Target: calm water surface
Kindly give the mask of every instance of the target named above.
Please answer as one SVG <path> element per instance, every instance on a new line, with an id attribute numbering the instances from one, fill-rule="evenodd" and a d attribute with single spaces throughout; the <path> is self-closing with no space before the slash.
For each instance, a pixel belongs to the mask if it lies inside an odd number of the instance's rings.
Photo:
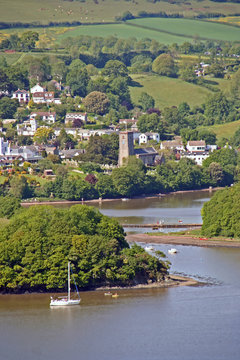
<path id="1" fill-rule="evenodd" d="M 44 359 L 57 360 L 73 359 L 92 360 L 110 360 L 114 359 L 125 360 L 153 360 L 157 359 L 180 360 L 225 360 L 240 359 L 240 249 L 212 248 L 202 248 L 187 246 L 178 246 L 179 253 L 168 257 L 172 263 L 171 272 L 193 277 L 203 282 L 201 286 L 158 289 L 130 290 L 121 290 L 117 299 L 106 297 L 103 292 L 81 292 L 82 301 L 79 307 L 49 309 L 49 295 L 41 294 L 0 296 L 0 360 L 40 360 Z M 204 200 L 190 202 L 181 200 L 181 209 L 191 208 L 195 211 L 194 203 L 203 203 Z M 162 250 L 166 253 L 171 246 L 165 245 L 152 245 L 157 249 Z M 149 210 L 171 208 L 166 204 L 151 206 Z M 144 212 L 148 212 L 148 207 L 143 208 L 139 206 L 137 211 Z M 177 206 L 172 206 L 174 213 Z"/>

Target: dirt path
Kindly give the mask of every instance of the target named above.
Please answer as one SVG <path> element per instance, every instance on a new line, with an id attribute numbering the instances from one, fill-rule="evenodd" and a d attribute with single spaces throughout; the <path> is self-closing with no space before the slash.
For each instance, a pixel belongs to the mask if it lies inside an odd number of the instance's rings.
<path id="1" fill-rule="evenodd" d="M 229 239 L 221 240 L 213 240 L 204 238 L 200 238 L 182 235 L 177 236 L 175 235 L 161 235 L 157 236 L 145 234 L 128 234 L 126 238 L 128 242 L 136 242 L 151 243 L 162 244 L 185 245 L 195 246 L 210 247 L 235 247 L 240 248 L 240 241 L 233 240 Z"/>

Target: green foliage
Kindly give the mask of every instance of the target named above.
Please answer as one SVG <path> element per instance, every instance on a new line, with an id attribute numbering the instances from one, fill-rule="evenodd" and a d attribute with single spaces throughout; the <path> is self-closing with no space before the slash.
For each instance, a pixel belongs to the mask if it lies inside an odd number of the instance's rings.
<path id="1" fill-rule="evenodd" d="M 102 115 L 106 114 L 110 104 L 109 100 L 106 94 L 103 93 L 98 91 L 93 91 L 87 95 L 83 102 L 88 112 L 96 114 Z"/>
<path id="2" fill-rule="evenodd" d="M 18 105 L 18 101 L 15 99 L 11 99 L 7 97 L 2 97 L 4 98 L 0 99 L 0 118 L 5 119 L 10 118 L 8 119 L 13 118 L 13 117 L 16 112 Z"/>
<path id="3" fill-rule="evenodd" d="M 174 61 L 174 60 L 170 54 L 161 54 L 153 61 L 152 68 L 153 72 L 157 73 L 157 74 L 165 76 L 174 77 L 176 76 L 176 67 Z"/>
<path id="4" fill-rule="evenodd" d="M 12 217 L 17 210 L 21 208 L 20 200 L 11 196 L 0 196 L 0 218 L 4 218 L 2 217 L 8 218 L 8 219 Z"/>
<path id="5" fill-rule="evenodd" d="M 67 289 L 67 263 L 70 259 L 72 264 L 76 281 L 80 288 L 90 288 L 105 285 L 129 285 L 144 282 L 150 279 L 154 281 L 162 280 L 167 272 L 168 266 L 162 261 L 149 255 L 141 248 L 135 245 L 130 249 L 124 238 L 123 230 L 116 220 L 103 216 L 97 209 L 86 206 L 76 205 L 66 210 L 58 209 L 48 206 L 36 206 L 26 209 L 11 219 L 9 224 L 3 226 L 0 235 L 0 290 L 8 292 L 58 290 L 62 291 Z"/>
<path id="6" fill-rule="evenodd" d="M 150 95 L 145 92 L 142 92 L 139 99 L 139 103 L 143 110 L 146 111 L 150 108 L 154 108 L 155 102 L 154 98 Z"/>
<path id="7" fill-rule="evenodd" d="M 202 235 L 211 237 L 214 236 L 221 236 L 239 238 L 240 236 L 240 215 L 239 211 L 240 195 L 240 184 L 238 183 L 232 187 L 216 192 L 209 202 L 205 203 L 202 212 L 203 222 L 202 231 Z"/>
<path id="8" fill-rule="evenodd" d="M 68 73 L 66 79 L 67 84 L 70 86 L 73 96 L 77 95 L 82 97 L 86 96 L 87 90 L 87 86 L 89 81 L 89 77 L 86 68 L 83 68 L 80 66 L 76 67 L 73 67 Z"/>

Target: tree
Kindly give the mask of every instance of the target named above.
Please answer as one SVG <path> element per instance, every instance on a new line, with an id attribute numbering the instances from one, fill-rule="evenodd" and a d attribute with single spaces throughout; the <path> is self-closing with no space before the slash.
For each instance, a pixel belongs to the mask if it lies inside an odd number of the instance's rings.
<path id="1" fill-rule="evenodd" d="M 143 110 L 146 111 L 150 108 L 154 108 L 155 102 L 154 98 L 150 95 L 145 92 L 142 92 L 139 99 L 139 103 Z"/>
<path id="2" fill-rule="evenodd" d="M 0 196 L 0 218 L 11 218 L 16 212 L 16 211 L 20 209 L 21 207 L 20 199 L 18 199 L 12 196 L 4 196 L 6 197 Z"/>
<path id="3" fill-rule="evenodd" d="M 36 130 L 36 131 L 33 138 L 35 142 L 37 142 L 39 144 L 45 144 L 47 143 L 49 139 L 51 139 L 53 134 L 53 130 L 51 128 L 41 127 Z"/>
<path id="4" fill-rule="evenodd" d="M 202 210 L 203 225 L 201 231 L 204 236 L 218 236 L 240 238 L 240 219 L 239 215 L 240 191 L 240 184 L 238 183 L 232 187 L 216 192 L 209 202 L 205 203 Z"/>
<path id="5" fill-rule="evenodd" d="M 128 286 L 140 281 L 145 283 L 149 280 L 154 282 L 163 280 L 168 271 L 168 264 L 148 254 L 140 246 L 134 245 L 130 248 L 124 237 L 124 231 L 117 221 L 101 214 L 98 210 L 92 207 L 81 205 L 75 205 L 68 209 L 58 209 L 48 206 L 36 206 L 25 209 L 19 214 L 12 218 L 0 233 L 0 291 L 34 291 L 59 290 L 63 291 L 67 289 L 67 262 L 71 260 L 74 275 L 79 288 L 85 289 L 103 286 Z"/>
<path id="6" fill-rule="evenodd" d="M 171 77 L 175 77 L 176 75 L 176 67 L 173 59 L 171 55 L 169 54 L 161 54 L 153 61 L 152 68 L 153 72 L 154 72 L 160 75 Z"/>
<path id="7" fill-rule="evenodd" d="M 122 62 L 118 60 L 109 60 L 106 64 L 102 72 L 103 75 L 113 78 L 122 77 L 128 77 L 128 71 L 126 65 Z"/>
<path id="8" fill-rule="evenodd" d="M 219 123 L 222 122 L 226 122 L 229 114 L 231 110 L 232 104 L 227 99 L 225 95 L 221 92 L 209 96 L 209 97 L 205 103 L 205 113 L 204 111 L 205 116 L 211 118 L 215 119 L 215 122 Z"/>
<path id="9" fill-rule="evenodd" d="M 27 31 L 22 34 L 20 38 L 20 44 L 23 50 L 27 51 L 31 50 L 35 48 L 36 42 L 39 38 L 39 36 L 37 32 L 31 31 Z"/>
<path id="10" fill-rule="evenodd" d="M 5 119 L 10 118 L 8 119 L 13 118 L 13 117 L 17 110 L 18 106 L 18 100 L 15 99 L 11 99 L 7 97 L 2 97 L 4 98 L 0 99 L 0 118 Z"/>
<path id="11" fill-rule="evenodd" d="M 139 130 L 144 133 L 147 132 L 159 132 L 163 130 L 161 127 L 160 121 L 160 117 L 157 113 L 154 113 L 150 114 L 145 114 L 140 116 L 138 120 L 137 125 Z"/>
<path id="12" fill-rule="evenodd" d="M 28 185 L 26 178 L 23 176 L 14 176 L 10 181 L 10 187 L 9 194 L 15 197 L 15 198 L 22 199 L 27 198 L 32 196 L 32 194 L 31 190 Z"/>
<path id="13" fill-rule="evenodd" d="M 194 63 L 187 61 L 182 61 L 179 67 L 179 77 L 183 80 L 185 81 L 194 83 L 197 82 L 197 77 L 195 73 Z"/>
<path id="14" fill-rule="evenodd" d="M 117 77 L 113 79 L 110 85 L 109 93 L 107 95 L 111 93 L 114 95 L 118 96 L 118 100 L 121 105 L 124 105 L 124 103 L 128 103 L 126 107 L 130 109 L 131 107 L 131 100 L 130 93 L 128 85 L 128 80 L 125 78 L 121 77 Z"/>
<path id="15" fill-rule="evenodd" d="M 98 91 L 94 91 L 89 94 L 86 97 L 83 101 L 84 104 L 88 112 L 97 114 L 101 115 L 106 114 L 110 104 L 109 100 L 106 94 L 103 93 Z"/>
<path id="16" fill-rule="evenodd" d="M 67 84 L 70 86 L 72 94 L 75 96 L 76 95 L 83 97 L 86 96 L 87 90 L 87 86 L 89 81 L 89 77 L 86 69 L 85 68 L 77 67 L 78 68 L 74 68 L 68 72 L 66 79 Z"/>

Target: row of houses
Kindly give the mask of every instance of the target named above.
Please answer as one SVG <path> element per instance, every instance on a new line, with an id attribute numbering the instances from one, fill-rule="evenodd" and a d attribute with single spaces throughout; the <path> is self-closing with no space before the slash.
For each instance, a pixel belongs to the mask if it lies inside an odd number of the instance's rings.
<path id="1" fill-rule="evenodd" d="M 44 150 L 48 154 L 54 154 L 59 156 L 63 160 L 71 160 L 75 157 L 83 153 L 85 149 L 72 149 L 60 150 L 54 146 L 37 146 L 33 145 L 27 146 L 19 146 L 11 144 L 9 141 L 4 141 L 4 139 L 0 137 L 0 166 L 10 166 L 17 160 L 21 166 L 24 162 L 28 162 L 33 164 L 36 163 L 43 158 L 41 154 Z"/>
<path id="2" fill-rule="evenodd" d="M 213 151 L 217 149 L 217 145 L 207 145 L 205 141 L 204 140 L 196 141 L 188 141 L 186 147 L 186 149 L 184 146 L 182 142 L 181 138 L 174 139 L 176 140 L 163 141 L 160 146 L 160 149 L 165 150 L 172 150 L 176 155 L 176 159 L 180 160 L 179 159 L 184 157 L 189 158 L 195 161 L 197 165 L 201 166 L 204 160 L 209 157 L 210 153 Z"/>
<path id="3" fill-rule="evenodd" d="M 32 97 L 33 102 L 37 104 L 50 104 L 52 103 L 57 104 L 61 104 L 61 99 L 59 98 L 55 98 L 54 92 L 52 91 L 46 91 L 46 88 L 42 87 L 40 84 L 36 84 L 35 86 L 30 89 L 30 91 L 24 90 L 19 89 L 12 94 L 12 98 L 18 100 L 20 104 L 27 104 L 30 100 Z M 56 89 L 58 89 L 60 85 L 59 83 L 55 82 L 56 84 L 54 85 Z"/>

